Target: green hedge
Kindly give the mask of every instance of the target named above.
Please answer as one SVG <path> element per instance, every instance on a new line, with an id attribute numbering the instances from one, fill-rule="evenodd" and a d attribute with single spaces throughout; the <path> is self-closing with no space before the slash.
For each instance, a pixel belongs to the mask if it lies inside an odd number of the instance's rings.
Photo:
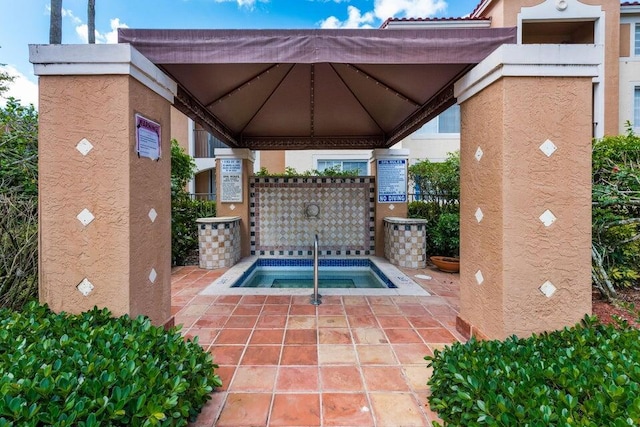
<path id="1" fill-rule="evenodd" d="M 172 227 L 172 265 L 183 265 L 188 258 L 198 251 L 198 234 L 196 220 L 203 217 L 216 217 L 216 203 L 212 201 L 202 200 L 192 200 L 187 197 L 172 199 L 172 217 L 171 221 Z"/>
<path id="2" fill-rule="evenodd" d="M 434 356 L 425 358 L 433 369 L 433 374 L 429 382 L 431 393 L 429 400 L 431 408 L 438 413 L 446 426 L 578 426 L 636 426 L 640 424 L 640 331 L 625 324 L 620 327 L 599 324 L 592 318 L 586 317 L 583 324 L 570 329 L 537 335 L 524 339 L 512 337 L 504 341 L 477 341 L 472 339 L 465 344 L 457 343 L 443 351 L 435 351 Z"/>
<path id="3" fill-rule="evenodd" d="M 23 426 L 53 425 L 58 426 L 183 426 L 195 418 L 208 399 L 213 388 L 222 385 L 219 376 L 215 373 L 211 355 L 200 347 L 196 341 L 185 341 L 176 328 L 166 332 L 163 328 L 152 326 L 147 318 L 132 319 L 127 316 L 112 318 L 107 310 L 96 309 L 79 315 L 55 314 L 45 307 L 30 302 L 21 313 L 0 309 L 0 426 L 18 425 Z"/>

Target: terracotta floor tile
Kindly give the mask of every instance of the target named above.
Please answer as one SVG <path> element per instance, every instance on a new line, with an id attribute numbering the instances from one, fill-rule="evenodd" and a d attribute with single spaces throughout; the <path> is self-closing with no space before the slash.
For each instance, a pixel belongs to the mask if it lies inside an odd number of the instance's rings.
<path id="1" fill-rule="evenodd" d="M 342 298 L 344 306 L 345 305 L 368 305 L 368 302 L 365 296 L 343 296 Z"/>
<path id="2" fill-rule="evenodd" d="M 226 328 L 253 328 L 257 322 L 258 316 L 240 316 L 232 315 L 224 326 Z"/>
<path id="3" fill-rule="evenodd" d="M 356 348 L 360 364 L 365 365 L 398 365 L 398 361 L 390 345 L 357 345 Z"/>
<path id="4" fill-rule="evenodd" d="M 400 310 L 397 306 L 393 305 L 372 305 L 371 307 L 372 311 L 376 316 L 393 315 L 401 315 L 401 311 Z"/>
<path id="5" fill-rule="evenodd" d="M 316 329 L 287 329 L 285 336 L 285 344 L 289 345 L 294 344 L 317 344 L 317 333 Z"/>
<path id="6" fill-rule="evenodd" d="M 195 326 L 202 328 L 222 328 L 229 319 L 229 315 L 204 315 L 195 322 Z"/>
<path id="7" fill-rule="evenodd" d="M 236 306 L 227 304 L 228 305 L 219 305 L 214 303 L 214 304 L 207 308 L 204 314 L 211 315 L 229 315 L 232 313 Z"/>
<path id="8" fill-rule="evenodd" d="M 424 316 L 429 316 L 428 312 L 422 305 L 416 304 L 398 304 L 401 313 L 408 317 L 413 316 L 417 317 Z"/>
<path id="9" fill-rule="evenodd" d="M 284 333 L 285 329 L 255 329 L 250 339 L 249 343 L 250 345 L 263 344 L 282 344 L 283 340 Z"/>
<path id="10" fill-rule="evenodd" d="M 275 314 L 262 314 L 258 319 L 256 326 L 257 329 L 263 329 L 284 328 L 286 324 L 287 320 L 287 316 Z"/>
<path id="11" fill-rule="evenodd" d="M 326 345 L 322 344 L 318 346 L 318 354 L 319 352 L 318 363 L 321 365 L 349 365 L 358 363 L 357 362 L 356 354 L 353 345 Z"/>
<path id="12" fill-rule="evenodd" d="M 281 346 L 264 346 L 252 345 L 247 347 L 244 356 L 241 361 L 241 365 L 278 365 L 280 358 Z"/>
<path id="13" fill-rule="evenodd" d="M 375 316 L 371 314 L 372 315 L 348 315 L 347 317 L 350 328 L 378 328 L 379 326 Z"/>
<path id="14" fill-rule="evenodd" d="M 404 365 L 409 364 L 425 365 L 428 363 L 424 359 L 425 356 L 433 354 L 430 348 L 426 345 L 422 343 L 414 343 L 410 344 L 393 344 L 392 347 L 400 363 Z"/>
<path id="15" fill-rule="evenodd" d="M 273 366 L 246 366 L 242 365 L 237 368 L 233 382 L 229 385 L 229 390 L 233 392 L 273 392 L 276 377 L 277 367 Z"/>
<path id="16" fill-rule="evenodd" d="M 352 330 L 354 339 L 357 344 L 384 344 L 388 343 L 388 341 L 383 331 L 383 330 L 375 328 L 357 328 Z"/>
<path id="17" fill-rule="evenodd" d="M 342 315 L 343 316 L 334 316 L 324 315 L 318 317 L 318 328 L 347 328 L 347 321 L 346 316 Z"/>
<path id="18" fill-rule="evenodd" d="M 266 426 L 272 398 L 272 393 L 229 393 L 217 423 L 216 427 Z"/>
<path id="19" fill-rule="evenodd" d="M 233 295 L 220 295 L 222 296 L 218 296 L 215 302 L 218 304 L 231 304 L 235 305 L 239 303 L 241 299 L 241 296 Z"/>
<path id="20" fill-rule="evenodd" d="M 425 342 L 430 343 L 452 343 L 458 341 L 449 331 L 443 328 L 431 328 L 427 329 L 418 329 L 418 333 L 421 335 Z"/>
<path id="21" fill-rule="evenodd" d="M 352 343 L 352 340 L 349 328 L 322 328 L 318 330 L 319 332 L 319 344 L 348 344 Z"/>
<path id="22" fill-rule="evenodd" d="M 215 373 L 219 375 L 222 382 L 222 386 L 214 390 L 218 391 L 227 391 L 232 380 L 236 370 L 236 365 L 220 365 L 216 370 L 215 368 Z"/>
<path id="23" fill-rule="evenodd" d="M 213 359 L 214 363 L 221 365 L 237 365 L 241 357 L 244 350 L 244 346 L 235 345 L 233 346 L 221 345 L 213 344 L 208 351 L 213 355 Z"/>
<path id="24" fill-rule="evenodd" d="M 432 374 L 432 368 L 427 367 L 425 366 L 411 365 L 409 366 L 403 366 L 402 370 L 406 379 L 407 383 L 415 393 L 416 391 L 418 394 L 425 393 L 429 388 L 427 383 Z"/>
<path id="25" fill-rule="evenodd" d="M 374 424 L 371 412 L 368 402 L 364 393 L 323 393 L 321 397 L 322 399 L 322 413 L 325 426 L 355 426 L 362 427 L 373 426 Z M 390 424 L 387 426 L 398 425 L 396 424 Z"/>
<path id="26" fill-rule="evenodd" d="M 266 299 L 265 304 L 282 304 L 289 305 L 291 302 L 291 296 L 281 295 L 268 295 Z"/>
<path id="27" fill-rule="evenodd" d="M 373 412 L 379 425 L 384 426 L 421 427 L 425 426 L 430 426 L 430 423 L 419 407 L 418 403 L 411 393 L 372 393 L 369 395 L 372 402 Z"/>
<path id="28" fill-rule="evenodd" d="M 281 361 L 281 365 L 318 365 L 318 354 L 316 345 L 296 345 L 294 346 L 284 346 Z"/>
<path id="29" fill-rule="evenodd" d="M 206 313 L 209 308 L 210 308 L 208 304 L 191 304 L 187 306 L 181 312 L 181 314 L 189 316 L 200 316 Z"/>
<path id="30" fill-rule="evenodd" d="M 395 305 L 392 299 L 388 297 L 384 296 L 367 296 L 366 298 L 369 304 L 373 306 L 374 305 L 387 305 L 391 306 Z"/>
<path id="31" fill-rule="evenodd" d="M 187 329 L 193 325 L 200 317 L 199 315 L 186 315 L 182 314 L 182 311 L 177 314 L 176 314 L 174 318 L 175 324 L 176 326 L 181 325 L 183 329 Z"/>
<path id="32" fill-rule="evenodd" d="M 347 366 L 320 366 L 320 377 L 322 389 L 324 391 L 363 391 L 363 386 L 362 377 L 357 366 L 353 365 Z"/>
<path id="33" fill-rule="evenodd" d="M 385 333 L 390 343 L 394 344 L 415 343 L 421 343 L 422 341 L 421 337 L 412 329 L 385 329 Z"/>
<path id="34" fill-rule="evenodd" d="M 246 296 L 242 296 L 240 300 L 240 304 L 264 304 L 265 300 L 266 300 L 266 296 L 262 295 L 244 295 Z"/>
<path id="35" fill-rule="evenodd" d="M 317 313 L 319 316 L 328 315 L 343 315 L 345 314 L 345 310 L 343 306 L 341 305 L 321 305 L 317 307 Z"/>
<path id="36" fill-rule="evenodd" d="M 315 316 L 316 314 L 316 307 L 312 305 L 292 305 L 289 310 L 289 314 L 299 316 L 299 315 L 306 316 Z M 333 306 L 326 306 L 329 307 L 335 307 Z"/>
<path id="37" fill-rule="evenodd" d="M 191 338 L 198 337 L 198 344 L 204 347 L 208 347 L 212 343 L 219 332 L 219 329 L 215 329 L 203 328 L 192 327 L 184 336 L 187 338 Z"/>
<path id="38" fill-rule="evenodd" d="M 223 329 L 218 335 L 215 340 L 215 344 L 246 344 L 251 334 L 252 330 L 250 329 Z"/>
<path id="39" fill-rule="evenodd" d="M 276 383 L 276 391 L 296 391 L 300 392 L 304 391 L 309 392 L 315 392 L 319 390 L 319 379 L 318 368 L 315 366 L 311 367 L 297 366 L 281 366 L 278 371 L 278 375 Z"/>
<path id="40" fill-rule="evenodd" d="M 219 415 L 227 396 L 227 392 L 213 392 L 211 395 L 211 399 L 205 404 L 198 416 L 197 420 L 192 423 L 188 424 L 188 427 L 213 427 Z"/>
<path id="41" fill-rule="evenodd" d="M 404 377 L 403 372 L 399 366 L 366 366 L 362 368 L 365 382 L 368 392 L 387 391 L 410 391 L 409 387 Z"/>
<path id="42" fill-rule="evenodd" d="M 289 311 L 289 305 L 277 305 L 273 304 L 267 305 L 268 304 L 264 305 L 262 310 L 262 314 L 275 314 L 283 316 L 287 315 Z"/>
<path id="43" fill-rule="evenodd" d="M 289 316 L 288 321 L 286 327 L 289 329 L 314 329 L 317 327 L 316 318 L 315 316 Z"/>
<path id="44" fill-rule="evenodd" d="M 341 296 L 337 296 L 329 295 L 330 296 L 325 295 L 322 299 L 322 304 L 325 305 L 342 305 L 342 298 Z"/>
<path id="45" fill-rule="evenodd" d="M 345 311 L 348 316 L 369 316 L 373 315 L 373 313 L 368 305 L 344 305 Z"/>
<path id="46" fill-rule="evenodd" d="M 232 314 L 233 315 L 241 315 L 239 316 L 248 315 L 256 315 L 256 316 L 260 314 L 262 309 L 262 305 L 237 305 Z"/>
<path id="47" fill-rule="evenodd" d="M 429 314 L 426 315 L 418 316 L 408 316 L 407 318 L 411 324 L 415 328 L 426 328 L 441 327 L 441 323 Z"/>
<path id="48" fill-rule="evenodd" d="M 390 328 L 388 329 L 395 328 L 411 328 L 411 326 L 407 320 L 404 316 L 390 315 L 386 315 L 384 316 L 377 316 L 377 319 L 381 327 L 385 329 Z"/>
<path id="49" fill-rule="evenodd" d="M 273 406 L 269 420 L 269 426 L 306 426 L 304 427 L 320 426 L 320 394 L 274 394 Z"/>

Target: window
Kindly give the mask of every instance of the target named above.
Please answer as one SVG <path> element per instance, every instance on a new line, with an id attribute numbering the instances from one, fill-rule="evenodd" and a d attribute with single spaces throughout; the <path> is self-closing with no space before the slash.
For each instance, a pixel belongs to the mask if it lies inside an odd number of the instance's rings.
<path id="1" fill-rule="evenodd" d="M 640 131 L 640 87 L 635 87 L 634 94 L 634 101 L 633 122 L 633 126 L 636 131 Z"/>
<path id="2" fill-rule="evenodd" d="M 421 138 L 436 134 L 460 134 L 460 107 L 456 104 L 446 110 L 440 115 L 424 125 L 423 127 L 414 133 L 414 137 Z"/>
<path id="3" fill-rule="evenodd" d="M 368 160 L 317 160 L 317 167 L 318 171 L 323 171 L 327 169 L 333 168 L 343 172 L 350 171 L 357 171 L 359 176 L 363 176 L 367 175 L 367 168 Z"/>
<path id="4" fill-rule="evenodd" d="M 640 56 L 640 23 L 636 23 L 635 26 L 634 48 L 634 52 L 635 56 Z"/>

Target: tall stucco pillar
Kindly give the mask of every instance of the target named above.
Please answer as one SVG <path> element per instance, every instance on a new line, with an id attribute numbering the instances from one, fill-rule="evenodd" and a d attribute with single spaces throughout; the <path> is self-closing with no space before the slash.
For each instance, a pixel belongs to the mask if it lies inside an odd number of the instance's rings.
<path id="1" fill-rule="evenodd" d="M 248 149 L 216 149 L 216 192 L 217 196 L 216 211 L 218 217 L 240 217 L 241 256 L 246 257 L 250 255 L 251 248 L 250 227 L 250 190 L 249 181 L 254 174 L 255 153 Z"/>
<path id="2" fill-rule="evenodd" d="M 602 47 L 591 45 L 503 45 L 455 84 L 455 95 L 461 107 L 461 299 L 458 326 L 463 333 L 492 338 L 502 338 L 512 335 L 527 336 L 532 333 L 575 325 L 591 310 L 591 168 L 592 78 L 596 74 Z"/>
<path id="3" fill-rule="evenodd" d="M 30 49 L 30 59 L 39 78 L 39 284 L 40 300 L 56 311 L 79 312 L 96 306 L 109 308 L 114 315 L 148 315 L 155 325 L 170 322 L 171 245 L 170 210 L 170 108 L 177 85 L 130 45 L 32 45 Z M 136 143 L 138 135 L 142 137 L 141 157 Z"/>
<path id="4" fill-rule="evenodd" d="M 409 149 L 374 149 L 372 154 L 370 171 L 375 178 L 375 256 L 384 257 L 384 217 L 390 217 L 406 218 L 408 213 L 408 165 Z"/>

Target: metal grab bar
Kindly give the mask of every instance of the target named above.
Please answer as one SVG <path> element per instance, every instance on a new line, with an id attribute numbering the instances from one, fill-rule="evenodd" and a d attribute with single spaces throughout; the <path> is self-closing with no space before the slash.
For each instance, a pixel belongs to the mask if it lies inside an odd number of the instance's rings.
<path id="1" fill-rule="evenodd" d="M 319 245 L 318 240 L 318 236 L 319 235 L 315 234 L 314 245 L 314 272 L 313 276 L 314 292 L 311 297 L 310 303 L 317 306 L 322 303 L 321 298 L 321 294 L 320 296 L 318 291 L 319 283 L 319 273 L 318 250 Z"/>

